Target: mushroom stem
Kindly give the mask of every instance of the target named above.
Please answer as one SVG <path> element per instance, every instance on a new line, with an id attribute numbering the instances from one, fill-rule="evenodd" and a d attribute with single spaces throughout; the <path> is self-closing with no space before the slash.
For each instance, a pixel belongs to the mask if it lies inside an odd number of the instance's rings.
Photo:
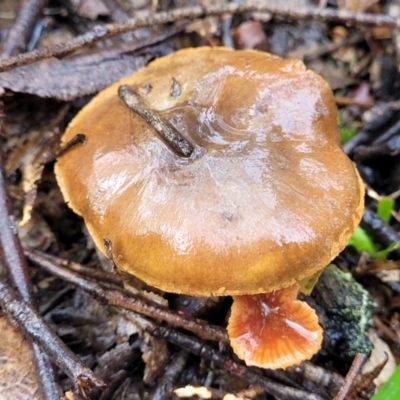
<path id="1" fill-rule="evenodd" d="M 231 310 L 231 316 L 228 327 L 228 332 L 232 348 L 238 357 L 245 360 L 246 364 L 267 368 L 285 368 L 310 358 L 320 349 L 322 340 L 322 330 L 318 323 L 317 315 L 306 303 L 296 299 L 299 287 L 297 283 L 292 286 L 265 294 L 237 296 L 233 297 L 234 301 Z"/>
<path id="2" fill-rule="evenodd" d="M 157 133 L 164 142 L 166 142 L 177 155 L 183 157 L 190 157 L 193 151 L 193 146 L 173 127 L 163 119 L 154 111 L 149 109 L 144 103 L 140 95 L 134 92 L 130 86 L 126 85 L 121 85 L 118 89 L 118 95 L 132 111 L 136 113 L 155 129 Z"/>

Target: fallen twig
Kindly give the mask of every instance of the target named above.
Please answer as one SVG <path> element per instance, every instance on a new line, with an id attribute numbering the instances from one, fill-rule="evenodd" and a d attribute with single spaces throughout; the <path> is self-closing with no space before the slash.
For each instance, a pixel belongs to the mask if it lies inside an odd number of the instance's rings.
<path id="1" fill-rule="evenodd" d="M 185 350 L 182 350 L 176 354 L 175 354 L 170 364 L 167 366 L 166 371 L 160 381 L 158 382 L 157 387 L 153 395 L 153 400 L 169 400 L 172 392 L 174 383 L 182 372 L 186 364 L 189 357 L 189 352 Z"/>
<path id="2" fill-rule="evenodd" d="M 292 378 L 297 382 L 301 382 L 302 386 L 307 388 L 310 386 L 308 382 L 312 382 L 314 387 L 323 388 L 327 391 L 333 396 L 333 394 L 337 394 L 343 384 L 344 378 L 337 373 L 328 370 L 312 363 L 308 361 L 301 362 L 301 364 L 288 368 L 289 376 L 296 375 Z"/>
<path id="3" fill-rule="evenodd" d="M 374 102 L 372 101 L 363 101 L 352 99 L 353 98 L 335 96 L 335 102 L 337 106 L 346 106 L 353 105 L 361 108 L 362 109 L 367 109 L 371 108 L 374 104 Z"/>
<path id="4" fill-rule="evenodd" d="M 360 372 L 363 365 L 367 359 L 367 356 L 364 354 L 358 353 L 355 357 L 352 363 L 351 367 L 339 392 L 335 398 L 335 400 L 346 400 L 348 395 L 351 389 L 354 384 L 356 379 Z"/>
<path id="5" fill-rule="evenodd" d="M 84 46 L 90 44 L 140 28 L 164 24 L 186 19 L 195 19 L 213 15 L 222 15 L 226 13 L 236 14 L 244 12 L 255 11 L 269 12 L 273 15 L 295 19 L 314 19 L 328 21 L 340 21 L 352 25 L 366 25 L 383 26 L 391 28 L 400 27 L 400 22 L 395 18 L 386 15 L 376 14 L 357 13 L 345 10 L 337 10 L 329 8 L 324 9 L 318 8 L 307 8 L 291 9 L 284 7 L 269 6 L 259 3 L 247 2 L 242 4 L 228 3 L 221 6 L 215 6 L 203 7 L 199 6 L 177 9 L 164 12 L 155 13 L 146 17 L 134 18 L 121 23 L 108 24 L 96 27 L 92 30 L 65 43 L 33 51 L 0 61 L 0 73 L 16 67 L 39 61 L 46 58 L 63 56 Z"/>
<path id="6" fill-rule="evenodd" d="M 33 290 L 26 263 L 19 240 L 13 228 L 13 222 L 8 204 L 3 168 L 3 162 L 2 151 L 0 147 L 0 221 L 3 221 L 0 225 L 0 256 L 1 262 L 5 268 L 9 280 L 18 292 L 22 300 L 29 306 L 35 307 L 35 299 L 33 295 Z M 59 389 L 58 387 L 56 373 L 49 359 L 37 345 L 36 343 L 31 343 L 32 352 L 36 375 L 43 399 L 48 400 L 53 400 L 59 398 Z"/>
<path id="7" fill-rule="evenodd" d="M 47 0 L 25 0 L 20 3 L 17 15 L 12 26 L 8 31 L 3 41 L 0 45 L 0 57 L 7 57 L 25 50 L 25 48 L 33 27 L 43 8 L 47 2 Z"/>
<path id="8" fill-rule="evenodd" d="M 168 309 L 133 294 L 129 294 L 120 290 L 116 290 L 103 288 L 99 284 L 84 278 L 78 274 L 60 266 L 46 258 L 45 254 L 36 250 L 25 249 L 25 254 L 29 260 L 46 270 L 50 273 L 72 284 L 89 293 L 102 303 L 136 312 L 154 319 L 161 320 L 192 332 L 204 339 L 222 342 L 228 342 L 227 334 L 223 328 L 209 324 L 202 320 L 193 318 Z"/>
<path id="9" fill-rule="evenodd" d="M 69 261 L 57 256 L 46 254 L 45 257 L 49 260 L 53 262 L 69 269 L 82 275 L 101 281 L 116 285 L 122 287 L 123 285 L 122 281 L 117 275 L 107 271 L 100 269 L 96 269 L 89 267 L 83 265 L 78 263 Z"/>
<path id="10" fill-rule="evenodd" d="M 374 145 L 378 145 L 383 143 L 390 139 L 390 138 L 398 133 L 400 129 L 400 120 L 393 125 L 385 132 L 381 135 L 376 138 L 373 143 Z"/>
<path id="11" fill-rule="evenodd" d="M 32 307 L 25 303 L 18 300 L 4 282 L 0 280 L 0 305 L 2 309 L 12 320 L 16 322 L 19 328 L 25 335 L 36 343 L 50 356 L 57 366 L 71 378 L 79 389 L 83 390 L 95 387 L 102 389 L 107 385 L 99 378 L 87 367 L 83 364 L 80 360 L 58 337 L 46 324 L 40 316 Z"/>
<path id="12" fill-rule="evenodd" d="M 266 392 L 278 398 L 290 400 L 323 400 L 320 396 L 301 390 L 293 388 L 277 383 L 266 377 L 258 374 L 249 368 L 242 365 L 223 355 L 210 346 L 199 340 L 168 328 L 153 326 L 154 328 L 148 329 L 150 334 L 157 337 L 164 338 L 170 342 L 214 364 L 214 365 L 227 370 L 233 374 L 242 377 L 250 383 L 264 388 Z"/>
<path id="13" fill-rule="evenodd" d="M 363 161 L 373 159 L 378 157 L 387 156 L 394 156 L 400 153 L 400 135 L 396 135 L 391 137 L 388 141 L 378 145 L 368 145 L 370 146 L 361 145 L 356 148 L 354 152 L 353 159 L 356 161 Z"/>
<path id="14" fill-rule="evenodd" d="M 400 257 L 400 234 L 384 221 L 375 213 L 367 208 L 366 208 L 360 225 L 364 229 L 379 243 L 386 247 L 390 245 L 395 242 L 399 243 L 398 247 L 392 250 L 392 254 L 397 255 L 395 256 Z"/>

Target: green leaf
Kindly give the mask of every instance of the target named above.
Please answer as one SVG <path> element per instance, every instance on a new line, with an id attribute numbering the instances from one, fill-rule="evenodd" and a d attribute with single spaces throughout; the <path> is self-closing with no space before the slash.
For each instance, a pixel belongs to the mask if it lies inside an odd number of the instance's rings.
<path id="1" fill-rule="evenodd" d="M 372 398 L 371 400 L 396 400 L 400 399 L 400 366 L 398 366 L 396 370 L 388 380 L 378 391 Z"/>
<path id="2" fill-rule="evenodd" d="M 390 244 L 386 249 L 378 251 L 373 257 L 376 259 L 380 259 L 384 258 L 392 251 L 398 248 L 399 247 L 399 243 L 398 242 L 394 242 Z"/>
<path id="3" fill-rule="evenodd" d="M 355 231 L 349 241 L 347 246 L 352 246 L 356 248 L 360 252 L 365 252 L 375 259 L 385 258 L 388 254 L 399 246 L 399 242 L 395 242 L 389 245 L 386 249 L 378 250 L 372 239 L 363 228 L 357 227 Z"/>
<path id="4" fill-rule="evenodd" d="M 377 213 L 385 222 L 389 223 L 392 216 L 391 211 L 393 210 L 395 205 L 395 201 L 393 199 L 386 197 L 381 197 L 378 203 L 377 208 Z"/>
<path id="5" fill-rule="evenodd" d="M 357 128 L 353 126 L 340 126 L 339 130 L 340 132 L 340 140 L 342 144 L 346 143 L 349 140 L 354 136 L 357 131 Z"/>
<path id="6" fill-rule="evenodd" d="M 367 252 L 369 255 L 374 256 L 377 252 L 375 245 L 370 237 L 363 228 L 359 227 L 358 226 L 350 239 L 348 243 L 349 246 L 353 246 L 354 247 L 360 252 Z"/>

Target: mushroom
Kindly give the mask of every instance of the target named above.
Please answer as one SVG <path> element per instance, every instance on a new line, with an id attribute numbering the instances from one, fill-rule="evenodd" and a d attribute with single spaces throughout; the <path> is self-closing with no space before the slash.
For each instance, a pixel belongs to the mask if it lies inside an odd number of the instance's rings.
<path id="1" fill-rule="evenodd" d="M 328 84 L 299 61 L 282 59 L 263 52 L 202 47 L 182 50 L 154 61 L 138 72 L 108 87 L 92 100 L 71 122 L 62 139 L 65 145 L 80 133 L 86 134 L 87 142 L 70 149 L 58 159 L 55 169 L 58 183 L 69 206 L 83 218 L 98 248 L 105 254 L 104 238 L 111 240 L 114 260 L 119 268 L 164 291 L 195 296 L 234 296 L 228 330 L 233 349 L 247 364 L 270 368 L 283 368 L 309 358 L 319 350 L 323 334 L 315 313 L 307 304 L 296 299 L 300 281 L 318 273 L 343 249 L 359 222 L 363 211 L 363 186 L 355 167 L 341 149 L 338 133 L 336 107 Z"/>

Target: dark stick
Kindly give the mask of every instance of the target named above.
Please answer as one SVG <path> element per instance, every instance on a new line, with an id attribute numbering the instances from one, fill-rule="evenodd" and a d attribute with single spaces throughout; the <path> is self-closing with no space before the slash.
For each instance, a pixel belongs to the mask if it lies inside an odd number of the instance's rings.
<path id="1" fill-rule="evenodd" d="M 400 132 L 400 120 L 399 120 L 385 132 L 376 139 L 373 143 L 375 145 L 379 145 L 383 143 L 392 137 Z"/>
<path id="2" fill-rule="evenodd" d="M 391 135 L 391 128 L 387 129 L 386 125 L 390 122 L 394 114 L 394 111 L 389 103 L 379 102 L 368 110 L 364 112 L 362 118 L 364 125 L 362 129 L 347 142 L 342 146 L 345 153 L 349 155 L 355 150 L 358 145 L 367 144 L 374 140 L 382 140 L 378 136 L 379 132 L 386 131 L 380 136 L 385 136 L 388 131 Z M 383 139 L 382 143 L 387 139 Z"/>
<path id="3" fill-rule="evenodd" d="M 332 371 L 327 370 L 308 361 L 305 361 L 300 364 L 289 368 L 286 370 L 290 373 L 294 373 L 297 378 L 296 381 L 301 381 L 307 380 L 313 382 L 316 386 L 325 388 L 331 393 L 337 393 L 342 385 L 344 380 L 342 376 Z"/>
<path id="4" fill-rule="evenodd" d="M 17 290 L 22 300 L 27 304 L 35 308 L 35 300 L 27 266 L 22 250 L 19 239 L 15 232 L 14 221 L 11 215 L 7 197 L 5 180 L 3 170 L 3 157 L 1 147 L 0 150 L 0 248 L 0 259 L 7 272 L 8 279 Z M 42 394 L 42 398 L 46 400 L 53 400 L 59 398 L 59 390 L 57 382 L 57 375 L 48 358 L 36 344 L 32 343 L 33 360 L 35 367 L 35 371 Z"/>
<path id="5" fill-rule="evenodd" d="M 400 135 L 396 135 L 391 137 L 388 141 L 378 145 L 373 145 L 367 146 L 361 145 L 356 148 L 354 152 L 353 159 L 356 161 L 363 161 L 368 160 L 379 157 L 386 156 L 394 156 L 400 153 Z"/>
<path id="6" fill-rule="evenodd" d="M 24 51 L 34 25 L 47 1 L 48 0 L 22 0 L 15 19 L 12 26 L 8 31 L 6 37 L 0 45 L 0 57 L 7 57 L 17 53 Z"/>
<path id="7" fill-rule="evenodd" d="M 87 367 L 83 364 L 80 360 L 58 337 L 46 324 L 40 316 L 31 306 L 24 302 L 18 300 L 4 282 L 0 280 L 0 305 L 3 311 L 15 321 L 24 335 L 37 343 L 46 353 L 50 355 L 56 365 L 72 379 L 78 387 L 85 389 L 89 389 L 93 387 L 104 389 L 106 384 L 99 378 Z M 53 400 L 60 397 L 56 396 Z"/>
<path id="8" fill-rule="evenodd" d="M 399 246 L 390 253 L 400 257 L 400 234 L 384 221 L 375 213 L 367 208 L 364 212 L 362 220 L 360 224 L 362 228 L 366 230 L 376 241 L 387 247 L 388 246 L 395 242 L 399 242 Z"/>
<path id="9" fill-rule="evenodd" d="M 104 360 L 100 362 L 99 374 L 104 381 L 107 382 L 107 389 L 100 394 L 96 393 L 91 393 L 91 400 L 111 400 L 115 398 L 114 394 L 121 386 L 126 379 L 132 376 L 132 369 L 134 369 L 135 364 L 139 362 L 140 358 L 140 350 L 132 350 L 128 343 L 124 343 L 111 350 L 112 355 L 111 357 L 112 361 L 105 366 Z M 110 353 L 108 353 L 109 357 Z"/>
<path id="10" fill-rule="evenodd" d="M 81 48 L 86 45 L 140 28 L 174 22 L 185 19 L 194 19 L 203 17 L 209 15 L 221 15 L 227 13 L 233 14 L 252 11 L 261 11 L 270 12 L 276 16 L 298 19 L 304 18 L 328 21 L 338 21 L 352 25 L 364 25 L 385 26 L 389 28 L 393 28 L 400 27 L 400 22 L 395 18 L 386 15 L 374 14 L 356 13 L 345 10 L 336 10 L 332 8 L 320 9 L 322 8 L 303 8 L 295 10 L 282 7 L 278 7 L 249 3 L 245 3 L 240 5 L 233 3 L 229 3 L 222 6 L 215 6 L 205 7 L 197 6 L 189 8 L 184 8 L 161 12 L 140 18 L 134 18 L 122 23 L 108 24 L 96 27 L 92 30 L 65 43 L 33 51 L 14 57 L 0 61 L 0 72 L 4 72 L 13 68 L 51 57 L 59 57 Z"/>
<path id="11" fill-rule="evenodd" d="M 347 396 L 355 381 L 363 365 L 367 359 L 366 354 L 358 353 L 355 357 L 353 361 L 350 369 L 341 388 L 338 393 L 334 400 L 344 400 L 348 398 Z"/>
<path id="12" fill-rule="evenodd" d="M 373 381 L 379 376 L 386 364 L 389 358 L 387 353 L 384 352 L 385 357 L 383 361 L 379 363 L 374 367 L 372 371 L 362 374 L 362 379 L 357 380 L 356 384 L 351 389 L 348 395 L 349 399 L 355 398 L 361 393 L 371 393 L 371 395 L 374 393 L 375 385 Z"/>
<path id="13" fill-rule="evenodd" d="M 155 129 L 160 138 L 179 156 L 184 157 L 190 157 L 193 151 L 193 147 L 175 128 L 162 118 L 154 111 L 148 108 L 144 103 L 140 95 L 136 93 L 127 85 L 121 85 L 118 89 L 118 95 L 132 111 L 139 115 L 142 118 L 151 126 Z"/>
<path id="14" fill-rule="evenodd" d="M 99 398 L 99 400 L 111 400 L 114 394 L 120 387 L 127 378 L 132 375 L 132 372 L 123 369 L 114 374 L 113 378 L 108 384 L 108 386 L 106 390 L 102 392 Z"/>
<path id="15" fill-rule="evenodd" d="M 158 327 L 154 326 L 153 328 L 148 328 L 149 333 L 154 336 L 163 338 L 176 345 L 208 361 L 221 368 L 223 368 L 236 375 L 243 378 L 253 385 L 257 385 L 263 387 L 265 391 L 275 397 L 283 399 L 302 400 L 323 400 L 320 396 L 279 384 L 266 377 L 253 372 L 250 368 L 244 366 L 223 355 L 210 346 L 199 340 L 168 328 Z"/>
<path id="16" fill-rule="evenodd" d="M 49 300 L 44 303 L 39 307 L 38 311 L 40 315 L 44 315 L 54 308 L 56 305 L 60 303 L 65 295 L 70 292 L 75 290 L 75 288 L 69 285 L 67 285 L 67 286 L 60 290 L 52 296 Z"/>
<path id="17" fill-rule="evenodd" d="M 53 262 L 69 269 L 76 272 L 94 279 L 106 282 L 122 287 L 123 283 L 119 277 L 111 272 L 106 271 L 101 269 L 96 269 L 89 267 L 83 265 L 78 263 L 69 261 L 65 259 L 52 255 L 46 253 L 45 257 L 49 260 Z"/>
<path id="18" fill-rule="evenodd" d="M 87 139 L 86 140 L 86 135 L 82 133 L 78 133 L 60 149 L 56 155 L 56 158 L 59 158 L 77 145 L 86 143 Z"/>
<path id="19" fill-rule="evenodd" d="M 182 372 L 188 360 L 189 356 L 189 352 L 185 350 L 182 350 L 176 354 L 175 354 L 170 364 L 166 367 L 166 371 L 161 379 L 158 383 L 156 390 L 154 391 L 152 399 L 155 400 L 169 400 L 171 396 L 174 383 Z"/>
<path id="20" fill-rule="evenodd" d="M 307 63 L 313 60 L 340 49 L 340 48 L 349 46 L 353 46 L 364 40 L 365 40 L 365 33 L 360 33 L 345 39 L 339 42 L 329 42 L 322 45 L 318 48 L 313 51 L 310 50 L 305 52 L 303 56 L 303 61 Z"/>
<path id="21" fill-rule="evenodd" d="M 142 314 L 154 319 L 161 320 L 192 332 L 204 339 L 223 342 L 228 342 L 228 338 L 224 329 L 218 326 L 209 324 L 202 320 L 193 318 L 168 309 L 157 304 L 146 300 L 137 295 L 125 293 L 119 290 L 103 289 L 99 284 L 85 279 L 78 274 L 66 269 L 47 259 L 45 254 L 36 250 L 25 249 L 25 254 L 29 260 L 46 270 L 50 273 L 72 284 L 89 293 L 104 304 L 115 306 Z"/>
<path id="22" fill-rule="evenodd" d="M 372 140 L 372 136 L 376 134 L 374 134 L 364 129 L 361 129 L 361 130 L 342 146 L 343 151 L 348 155 L 351 155 L 358 146 L 364 143 L 366 143 Z"/>

